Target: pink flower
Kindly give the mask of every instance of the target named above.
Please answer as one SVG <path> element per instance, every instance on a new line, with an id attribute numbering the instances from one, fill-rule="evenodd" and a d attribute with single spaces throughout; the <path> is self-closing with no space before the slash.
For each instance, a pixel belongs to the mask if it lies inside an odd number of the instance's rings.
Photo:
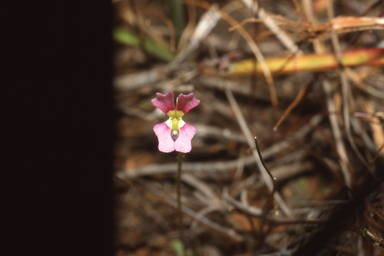
<path id="1" fill-rule="evenodd" d="M 174 102 L 174 96 L 171 90 L 165 95 L 156 92 L 156 98 L 152 99 L 151 101 L 153 105 L 161 110 L 170 117 L 166 122 L 155 125 L 153 129 L 159 141 L 158 149 L 162 152 L 167 153 L 171 152 L 175 150 L 179 152 L 186 153 L 190 152 L 192 148 L 191 141 L 197 131 L 195 127 L 184 122 L 182 118 L 188 111 L 197 106 L 200 102 L 200 100 L 195 99 L 192 92 L 188 95 L 180 94 L 176 101 L 176 109 Z"/>

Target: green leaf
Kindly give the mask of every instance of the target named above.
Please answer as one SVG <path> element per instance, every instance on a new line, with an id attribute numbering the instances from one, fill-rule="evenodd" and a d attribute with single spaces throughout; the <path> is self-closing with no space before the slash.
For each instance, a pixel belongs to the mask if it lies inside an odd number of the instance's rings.
<path id="1" fill-rule="evenodd" d="M 173 53 L 169 50 L 168 49 L 158 45 L 152 41 L 147 39 L 144 39 L 140 40 L 140 39 L 137 35 L 133 33 L 119 28 L 115 28 L 113 31 L 113 38 L 118 42 L 131 46 L 139 46 L 141 42 L 142 47 L 149 53 L 154 56 L 162 60 L 167 62 L 171 61 L 174 57 L 174 53 Z"/>
<path id="2" fill-rule="evenodd" d="M 177 256 L 184 256 L 184 245 L 182 241 L 178 239 L 172 241 L 172 247 L 175 252 Z"/>

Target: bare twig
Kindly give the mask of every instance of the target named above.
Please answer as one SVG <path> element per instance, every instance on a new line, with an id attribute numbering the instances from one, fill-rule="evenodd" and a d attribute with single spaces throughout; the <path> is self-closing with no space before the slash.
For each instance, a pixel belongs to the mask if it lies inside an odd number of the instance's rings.
<path id="1" fill-rule="evenodd" d="M 269 189 L 273 192 L 273 182 L 270 178 L 261 161 L 256 150 L 256 144 L 243 116 L 233 95 L 231 91 L 227 87 L 225 91 L 228 99 L 228 100 L 234 111 L 238 122 L 247 140 L 249 147 L 253 149 L 252 153 L 255 159 L 260 172 L 261 172 L 264 181 Z M 290 210 L 285 204 L 279 193 L 274 193 L 274 197 L 278 203 L 282 210 L 286 216 L 291 216 Z"/>
<path id="2" fill-rule="evenodd" d="M 303 97 L 308 88 L 311 83 L 309 82 L 305 84 L 304 84 L 297 95 L 295 99 L 284 112 L 284 113 L 278 121 L 273 128 L 274 131 L 278 131 L 277 130 L 279 126 L 290 112 L 291 112 L 293 108 L 297 106 L 297 105 Z"/>

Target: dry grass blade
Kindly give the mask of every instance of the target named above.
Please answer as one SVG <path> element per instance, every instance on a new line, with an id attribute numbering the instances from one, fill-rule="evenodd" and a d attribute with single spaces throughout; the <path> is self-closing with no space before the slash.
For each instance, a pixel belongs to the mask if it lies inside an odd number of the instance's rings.
<path id="1" fill-rule="evenodd" d="M 273 128 L 274 131 L 278 131 L 277 130 L 279 126 L 290 112 L 294 109 L 303 97 L 304 95 L 311 83 L 306 83 L 300 90 L 295 99 L 287 108 L 284 113 L 278 121 Z"/>
<path id="2" fill-rule="evenodd" d="M 344 123 L 346 130 L 346 134 L 349 142 L 354 152 L 369 171 L 373 174 L 373 173 L 368 163 L 361 154 L 358 149 L 352 137 L 350 125 L 351 124 L 349 115 L 350 111 L 350 106 L 349 102 L 353 95 L 350 92 L 350 85 L 348 80 L 347 80 L 345 67 L 343 66 L 341 50 L 339 40 L 336 33 L 336 29 L 334 29 L 331 34 L 332 38 L 332 42 L 335 52 L 335 54 L 340 66 L 340 76 L 342 88 L 343 108 L 343 113 Z M 328 16 L 330 20 L 334 18 L 332 2 L 328 0 Z"/>
<path id="3" fill-rule="evenodd" d="M 273 74 L 286 74 L 304 72 L 318 72 L 339 69 L 339 62 L 334 53 L 317 53 L 313 54 L 307 53 L 300 56 L 274 57 L 266 58 L 265 62 Z M 343 66 L 348 67 L 360 66 L 364 65 L 371 66 L 384 66 L 384 50 L 381 48 L 372 48 L 368 49 L 356 49 L 342 52 L 341 57 Z M 224 77 L 244 77 L 251 76 L 255 74 L 261 74 L 262 72 L 261 66 L 253 60 L 247 59 L 231 63 L 227 70 L 223 70 L 217 69 L 207 66 L 204 62 L 200 64 L 202 72 L 207 75 L 216 75 Z"/>
<path id="4" fill-rule="evenodd" d="M 348 166 L 348 159 L 344 143 L 342 139 L 342 133 L 341 133 L 337 118 L 335 115 L 330 115 L 329 117 L 332 128 L 333 133 L 336 144 L 338 154 L 340 158 L 340 165 L 342 170 L 346 185 L 350 188 L 352 183 L 351 176 Z M 327 108 L 330 113 L 335 113 L 336 109 L 335 104 L 333 100 L 332 87 L 328 81 L 325 78 L 322 83 L 325 92 L 327 97 L 326 102 L 327 100 Z M 316 25 L 316 21 L 313 14 L 311 10 L 312 9 L 311 4 L 308 0 L 304 1 L 305 5 L 305 10 L 310 20 Z M 312 43 L 314 43 L 315 51 L 318 53 L 323 53 L 324 47 L 318 39 Z"/>
<path id="5" fill-rule="evenodd" d="M 370 17 L 339 17 L 337 18 L 331 18 L 330 22 L 332 30 L 338 33 L 345 33 L 354 31 L 369 30 L 377 29 L 381 30 L 384 29 L 384 18 Z"/>
<path id="6" fill-rule="evenodd" d="M 264 23 L 267 28 L 273 33 L 288 50 L 295 54 L 299 54 L 303 53 L 301 51 L 296 44 L 276 23 L 266 12 L 264 9 L 258 6 L 257 2 L 244 0 L 242 2 L 250 9 L 254 12 L 253 13 L 257 12 L 258 16 L 261 19 L 253 19 L 254 23 L 255 22 L 259 21 Z M 236 27 L 242 26 L 245 23 L 243 22 L 250 19 L 246 19 L 237 26 Z M 235 28 L 235 27 L 230 28 L 230 30 L 236 29 Z"/>
<path id="7" fill-rule="evenodd" d="M 265 62 L 265 61 L 264 57 L 259 49 L 256 44 L 245 30 L 241 27 L 236 30 L 243 36 L 243 38 L 246 40 L 260 65 L 269 87 L 270 94 L 272 105 L 277 108 L 278 102 L 277 96 L 276 94 L 276 90 L 274 86 L 273 78 L 270 71 L 268 66 Z M 237 23 L 233 18 L 226 14 L 224 16 L 223 14 L 223 19 L 227 20 L 230 24 L 235 25 L 237 25 Z"/>
<path id="8" fill-rule="evenodd" d="M 234 111 L 238 122 L 247 140 L 249 147 L 253 149 L 252 153 L 256 161 L 258 168 L 262 175 L 264 181 L 267 185 L 270 190 L 273 191 L 274 186 L 272 181 L 267 171 L 264 167 L 255 148 L 256 148 L 256 144 L 243 116 L 231 91 L 227 87 L 225 91 L 228 99 L 228 100 Z M 278 203 L 281 209 L 286 216 L 292 216 L 290 209 L 286 205 L 279 194 L 278 192 L 274 193 L 274 197 Z"/>

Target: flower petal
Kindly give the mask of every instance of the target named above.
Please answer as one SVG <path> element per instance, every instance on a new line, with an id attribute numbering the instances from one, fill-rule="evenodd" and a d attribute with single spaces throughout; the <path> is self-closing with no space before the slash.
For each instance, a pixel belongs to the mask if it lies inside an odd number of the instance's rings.
<path id="1" fill-rule="evenodd" d="M 177 109 L 178 111 L 182 111 L 185 114 L 191 109 L 199 105 L 200 102 L 201 101 L 195 98 L 193 93 L 191 93 L 188 95 L 180 94 L 178 98 Z"/>
<path id="2" fill-rule="evenodd" d="M 174 151 L 174 142 L 171 136 L 171 129 L 165 122 L 163 123 L 162 123 L 155 125 L 153 129 L 155 133 L 158 138 L 159 143 L 158 147 L 159 151 L 166 153 L 168 153 Z"/>
<path id="3" fill-rule="evenodd" d="M 179 129 L 179 135 L 175 142 L 174 146 L 175 150 L 182 153 L 186 153 L 190 152 L 192 148 L 191 143 L 191 141 L 194 136 L 196 132 L 196 128 L 193 126 L 186 123 Z"/>
<path id="4" fill-rule="evenodd" d="M 166 94 L 156 93 L 156 98 L 152 99 L 151 101 L 153 105 L 161 110 L 166 114 L 171 110 L 175 110 L 174 100 L 174 96 L 172 91 L 170 91 Z"/>

